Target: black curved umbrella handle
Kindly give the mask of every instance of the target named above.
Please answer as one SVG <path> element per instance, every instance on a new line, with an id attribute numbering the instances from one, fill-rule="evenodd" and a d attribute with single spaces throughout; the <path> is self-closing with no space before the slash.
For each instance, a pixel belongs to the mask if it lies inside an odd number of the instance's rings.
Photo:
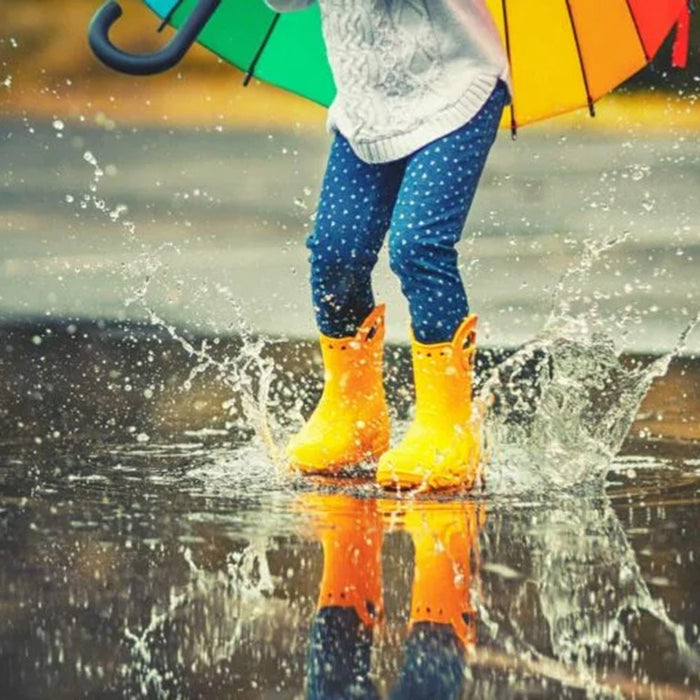
<path id="1" fill-rule="evenodd" d="M 165 47 L 153 54 L 147 55 L 130 54 L 114 46 L 108 36 L 110 28 L 122 14 L 122 9 L 116 0 L 108 0 L 95 14 L 90 24 L 88 34 L 90 46 L 95 54 L 104 64 L 118 71 L 133 75 L 149 75 L 162 72 L 177 64 L 196 40 L 198 35 L 222 0 L 200 0 L 191 14 L 179 31 Z"/>

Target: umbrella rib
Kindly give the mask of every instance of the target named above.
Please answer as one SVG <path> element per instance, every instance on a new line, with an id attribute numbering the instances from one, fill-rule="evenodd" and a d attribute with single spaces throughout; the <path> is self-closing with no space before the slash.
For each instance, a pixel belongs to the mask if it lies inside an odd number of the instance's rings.
<path id="1" fill-rule="evenodd" d="M 651 58 L 648 53 L 644 42 L 642 36 L 640 28 L 632 7 L 630 3 L 630 0 L 626 0 L 626 4 L 631 18 L 636 31 L 636 33 L 647 63 L 651 60 Z"/>
<path id="2" fill-rule="evenodd" d="M 507 0 L 502 0 L 501 4 L 504 24 L 504 29 L 507 55 L 511 76 L 511 83 L 514 83 L 514 77 L 511 56 L 511 50 L 507 10 Z M 514 140 L 517 135 L 517 123 L 515 115 L 514 100 L 514 95 L 511 95 L 510 105 L 511 127 L 511 135 Z"/>
<path id="3" fill-rule="evenodd" d="M 582 53 L 577 30 L 571 7 L 570 0 L 565 0 L 571 26 L 575 41 L 580 67 L 588 104 L 589 112 L 591 116 L 595 116 L 595 112 L 593 100 L 590 91 Z"/>
<path id="4" fill-rule="evenodd" d="M 252 60 L 244 77 L 243 86 L 247 86 L 252 78 L 258 62 L 280 18 L 280 13 L 276 13 L 270 24 L 263 40 Z"/>
<path id="5" fill-rule="evenodd" d="M 173 6 L 168 12 L 163 19 L 157 30 L 158 32 L 162 32 L 174 15 L 177 10 L 182 4 L 185 0 L 177 0 Z"/>

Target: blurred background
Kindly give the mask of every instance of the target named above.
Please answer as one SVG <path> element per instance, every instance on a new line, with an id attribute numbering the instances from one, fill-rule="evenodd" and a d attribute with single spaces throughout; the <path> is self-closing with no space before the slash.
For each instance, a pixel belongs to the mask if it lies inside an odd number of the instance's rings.
<path id="1" fill-rule="evenodd" d="M 241 74 L 202 48 L 195 48 L 178 68 L 162 76 L 137 79 L 112 72 L 95 60 L 86 43 L 87 24 L 100 3 L 93 0 L 3 0 L 0 10 L 0 228 L 4 241 L 0 261 L 0 313 L 3 317 L 160 318 L 210 335 L 234 330 L 242 322 L 265 334 L 313 337 L 315 333 L 308 290 L 304 240 L 311 227 L 328 145 L 323 108 L 259 83 L 243 88 Z M 462 266 L 473 309 L 481 315 L 483 342 L 504 346 L 521 344 L 558 316 L 582 314 L 627 349 L 650 351 L 670 349 L 697 308 L 696 263 L 700 248 L 696 186 L 700 176 L 700 23 L 694 20 L 689 67 L 684 72 L 670 69 L 670 41 L 652 65 L 598 105 L 595 120 L 585 110 L 523 129 L 515 142 L 502 131 L 488 165 L 461 244 Z M 123 0 L 124 14 L 112 33 L 116 44 L 144 53 L 160 46 L 166 37 L 155 32 L 159 21 L 140 1 Z M 376 276 L 377 296 L 390 302 L 389 337 L 406 342 L 408 312 L 383 254 Z M 700 347 L 696 334 L 688 340 L 691 350 Z"/>

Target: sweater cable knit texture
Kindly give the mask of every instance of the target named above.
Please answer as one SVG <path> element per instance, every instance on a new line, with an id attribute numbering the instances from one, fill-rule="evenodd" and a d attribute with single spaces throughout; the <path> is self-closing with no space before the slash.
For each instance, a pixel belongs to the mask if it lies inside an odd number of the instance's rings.
<path id="1" fill-rule="evenodd" d="M 340 131 L 360 159 L 370 163 L 387 162 L 405 157 L 430 142 L 462 126 L 476 114 L 491 94 L 499 78 L 509 84 L 507 58 L 495 25 L 482 0 L 319 0 L 324 38 L 337 93 L 328 115 L 328 128 Z M 281 12 L 305 9 L 314 0 L 265 0 L 269 6 Z"/>

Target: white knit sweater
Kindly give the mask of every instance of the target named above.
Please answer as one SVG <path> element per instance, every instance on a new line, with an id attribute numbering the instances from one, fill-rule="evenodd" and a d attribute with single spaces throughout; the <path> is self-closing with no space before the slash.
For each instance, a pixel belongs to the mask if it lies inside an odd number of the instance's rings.
<path id="1" fill-rule="evenodd" d="M 338 94 L 329 109 L 328 128 L 339 130 L 346 138 L 359 158 L 367 162 L 378 163 L 399 159 L 463 125 L 476 114 L 488 98 L 500 77 L 509 85 L 508 59 L 495 24 L 483 0 L 319 0 L 324 39 Z M 281 12 L 300 10 L 312 4 L 315 0 L 264 0 L 270 7 Z"/>

